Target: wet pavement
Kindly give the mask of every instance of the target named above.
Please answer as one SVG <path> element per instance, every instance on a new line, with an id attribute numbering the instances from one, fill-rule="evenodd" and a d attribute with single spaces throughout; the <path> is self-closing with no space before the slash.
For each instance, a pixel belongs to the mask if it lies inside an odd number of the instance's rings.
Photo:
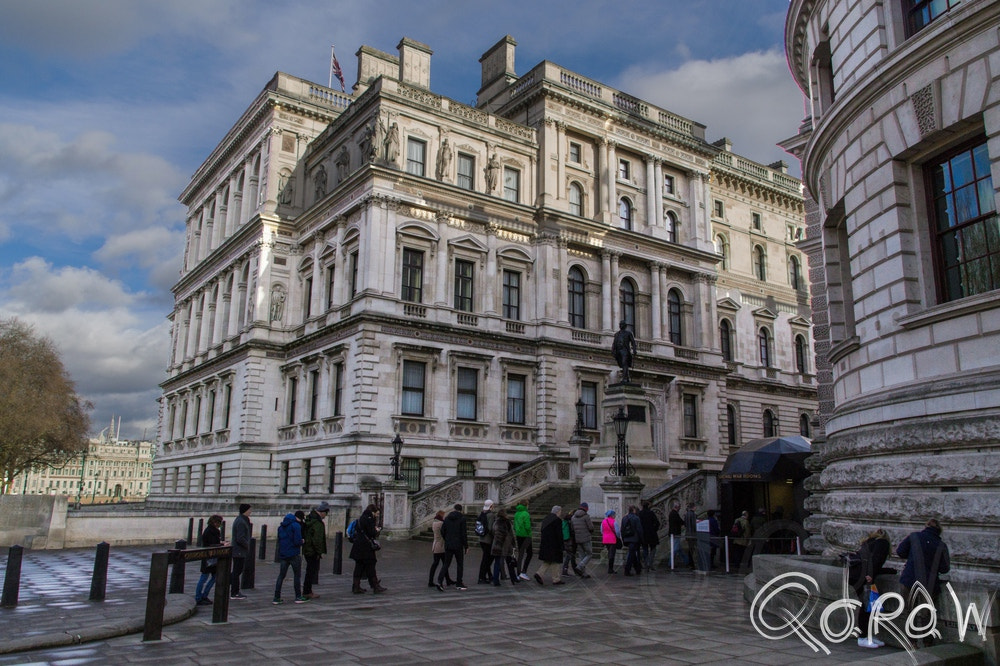
<path id="1" fill-rule="evenodd" d="M 742 578 L 735 575 L 658 571 L 631 577 L 607 574 L 605 565 L 591 564 L 589 580 L 566 576 L 566 586 L 538 585 L 534 580 L 497 587 L 475 583 L 481 552 L 474 548 L 466 558 L 466 592 L 449 587 L 443 593 L 426 585 L 431 556 L 429 542 L 385 542 L 378 567 L 387 594 L 351 594 L 352 561 L 345 558 L 343 575 L 332 575 L 332 556 L 323 559 L 317 599 L 305 604 L 293 604 L 291 572 L 285 582 L 284 606 L 270 604 L 278 565 L 258 559 L 255 589 L 246 590 L 247 600 L 230 600 L 228 624 L 211 624 L 211 606 L 194 607 L 192 597 L 198 565 L 189 565 L 185 596 L 169 595 L 167 614 L 175 623 L 164 627 L 162 641 L 141 641 L 150 558 L 153 548 L 111 548 L 106 602 L 88 602 L 94 550 L 25 551 L 18 607 L 0 610 L 0 664 L 241 664 L 439 664 L 600 664 L 791 664 L 809 660 L 812 664 L 877 663 L 913 663 L 905 652 L 890 649 L 864 650 L 853 641 L 826 645 L 831 654 L 817 653 L 795 637 L 767 641 L 751 626 L 749 605 L 742 599 Z M 7 551 L 0 554 L 0 572 L 5 570 Z M 67 645 L 78 637 L 88 642 Z"/>

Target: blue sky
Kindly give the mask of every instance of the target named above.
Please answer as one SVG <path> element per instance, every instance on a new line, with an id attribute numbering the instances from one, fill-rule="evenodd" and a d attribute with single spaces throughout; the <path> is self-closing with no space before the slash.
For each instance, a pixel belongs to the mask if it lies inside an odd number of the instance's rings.
<path id="1" fill-rule="evenodd" d="M 323 84 L 329 79 L 329 46 L 334 43 L 349 88 L 356 78 L 356 51 L 364 44 L 393 54 L 404 35 L 432 48 L 431 89 L 458 101 L 472 104 L 480 83 L 479 56 L 507 33 L 517 41 L 516 70 L 521 74 L 546 59 L 707 125 L 708 140 L 729 136 L 737 153 L 766 164 L 783 158 L 797 175 L 799 166 L 774 143 L 794 134 L 804 114 L 802 99 L 786 68 L 782 44 L 787 0 L 534 1 L 478 2 L 469 0 L 276 2 L 253 0 L 0 0 L 0 318 L 18 317 L 55 341 L 80 394 L 93 403 L 94 432 L 121 415 L 123 437 L 155 437 L 159 389 L 168 357 L 171 286 L 177 277 L 184 244 L 184 208 L 175 200 L 194 171 L 277 69 Z"/>

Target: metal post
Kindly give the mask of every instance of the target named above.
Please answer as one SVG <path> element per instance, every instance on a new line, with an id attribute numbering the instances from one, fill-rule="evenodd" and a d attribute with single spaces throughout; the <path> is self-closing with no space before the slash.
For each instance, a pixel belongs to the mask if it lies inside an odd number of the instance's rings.
<path id="1" fill-rule="evenodd" d="M 194 538 L 193 530 L 194 528 L 194 517 L 189 518 L 187 536 L 187 540 L 186 538 L 187 543 L 193 542 Z"/>
<path id="2" fill-rule="evenodd" d="M 729 541 L 729 537 L 725 535 L 724 540 L 725 562 L 725 570 L 727 574 L 730 573 L 730 560 Z"/>
<path id="3" fill-rule="evenodd" d="M 19 590 L 22 560 L 23 558 L 23 547 L 19 545 L 14 545 L 9 548 L 2 595 L 0 598 L 0 607 L 7 608 L 15 608 L 18 604 Z"/>
<path id="4" fill-rule="evenodd" d="M 144 626 L 143 641 L 161 640 L 162 636 L 163 618 L 166 601 L 167 570 L 169 559 L 169 553 L 153 553 L 151 557 L 150 572 L 148 585 L 146 611 Z"/>
<path id="5" fill-rule="evenodd" d="M 259 551 L 258 559 L 265 560 L 266 558 L 267 527 L 266 524 L 261 526 L 261 531 Z M 251 551 L 250 555 L 252 558 L 253 554 Z"/>
<path id="6" fill-rule="evenodd" d="M 796 555 L 801 555 L 801 541 L 799 536 L 795 536 L 796 542 Z"/>
<path id="7" fill-rule="evenodd" d="M 104 601 L 106 597 L 107 574 L 108 570 L 110 545 L 106 542 L 102 542 L 97 545 L 93 570 L 91 587 L 89 601 Z"/>
<path id="8" fill-rule="evenodd" d="M 179 559 L 172 566 L 170 574 L 170 588 L 169 590 L 171 594 L 183 594 L 185 582 L 185 563 L 183 559 Z M 175 541 L 175 549 L 180 550 L 186 550 L 187 542 L 183 540 Z"/>
<path id="9" fill-rule="evenodd" d="M 333 561 L 333 574 L 340 575 L 342 574 L 343 557 L 343 533 L 339 531 L 335 533 Z"/>
<path id="10" fill-rule="evenodd" d="M 202 547 L 203 545 L 202 541 L 204 528 L 204 520 L 202 517 L 198 522 L 198 531 L 195 543 L 195 547 Z"/>
<path id="11" fill-rule="evenodd" d="M 674 543 L 674 535 L 670 533 L 669 537 L 670 541 L 670 569 L 673 571 L 675 567 L 674 554 L 675 554 Z"/>
<path id="12" fill-rule="evenodd" d="M 232 563 L 231 554 L 231 547 L 229 551 L 230 556 L 218 557 L 216 564 L 216 578 L 214 598 L 212 613 L 212 623 L 226 623 L 228 620 L 228 611 L 230 596 L 230 579 Z"/>
<path id="13" fill-rule="evenodd" d="M 226 522 L 224 519 L 220 527 L 220 537 L 222 542 L 226 542 Z"/>
<path id="14" fill-rule="evenodd" d="M 254 554 L 256 550 L 256 538 L 252 537 L 249 542 L 248 556 L 244 561 L 244 569 L 241 578 L 241 589 L 255 589 L 255 561 Z"/>

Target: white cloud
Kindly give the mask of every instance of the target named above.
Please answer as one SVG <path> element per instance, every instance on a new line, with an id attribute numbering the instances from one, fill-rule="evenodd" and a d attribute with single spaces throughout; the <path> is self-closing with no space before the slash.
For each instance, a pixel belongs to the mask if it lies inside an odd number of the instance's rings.
<path id="1" fill-rule="evenodd" d="M 7 295 L 10 300 L 20 304 L 25 311 L 61 314 L 69 310 L 89 311 L 111 307 L 117 308 L 130 305 L 134 298 L 120 281 L 108 279 L 91 268 L 64 267 L 57 269 L 40 257 L 31 257 L 13 266 Z"/>
<path id="2" fill-rule="evenodd" d="M 630 93 L 707 126 L 707 137 L 710 142 L 726 136 L 733 141 L 733 151 L 752 160 L 765 164 L 781 159 L 789 163 L 791 172 L 798 173 L 798 163 L 777 146 L 777 142 L 794 135 L 804 115 L 802 95 L 789 74 L 783 52 L 776 49 L 763 52 L 748 53 L 729 58 L 689 61 L 674 70 L 656 71 L 646 67 L 629 69 L 620 77 L 619 86 Z"/>

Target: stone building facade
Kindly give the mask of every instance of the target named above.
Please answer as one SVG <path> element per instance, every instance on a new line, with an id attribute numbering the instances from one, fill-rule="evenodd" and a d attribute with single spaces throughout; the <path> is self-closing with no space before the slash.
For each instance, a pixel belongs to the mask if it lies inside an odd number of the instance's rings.
<path id="1" fill-rule="evenodd" d="M 808 114 L 797 135 L 784 145 L 801 158 L 808 195 L 806 251 L 811 258 L 821 420 L 826 440 L 815 463 L 820 470 L 810 502 L 815 549 L 852 549 L 862 535 L 877 526 L 889 529 L 894 543 L 932 516 L 941 520 L 952 555 L 954 582 L 1000 582 L 1000 454 L 1000 231 L 995 180 L 1000 179 L 999 1 L 956 1 L 894 0 L 886 3 L 792 0 L 786 22 L 786 46 L 789 65 L 806 98 Z"/>
<path id="2" fill-rule="evenodd" d="M 719 470 L 729 452 L 754 436 L 808 431 L 817 407 L 805 256 L 797 247 L 804 226 L 801 184 L 780 164 L 764 166 L 733 153 L 728 142 L 707 143 L 705 127 L 546 61 L 519 77 L 514 70 L 515 41 L 506 36 L 482 56 L 482 85 L 473 108 L 429 90 L 431 50 L 405 38 L 394 56 L 366 46 L 358 50 L 358 81 L 348 95 L 278 72 L 192 178 L 180 199 L 190 210 L 183 274 L 174 288 L 173 349 L 161 400 L 161 454 L 157 459 L 152 500 L 165 506 L 217 502 L 219 495 L 254 502 L 301 504 L 319 497 L 344 504 L 355 503 L 364 483 L 387 478 L 393 436 L 403 437 L 402 474 L 414 492 L 456 477 L 495 477 L 553 450 L 567 454 L 579 416 L 583 433 L 596 442 L 610 416 L 601 412 L 606 386 L 618 376 L 610 351 L 613 333 L 624 319 L 639 340 L 633 375 L 646 401 L 645 423 L 665 474 L 643 482 L 654 486 L 692 468 Z"/>

